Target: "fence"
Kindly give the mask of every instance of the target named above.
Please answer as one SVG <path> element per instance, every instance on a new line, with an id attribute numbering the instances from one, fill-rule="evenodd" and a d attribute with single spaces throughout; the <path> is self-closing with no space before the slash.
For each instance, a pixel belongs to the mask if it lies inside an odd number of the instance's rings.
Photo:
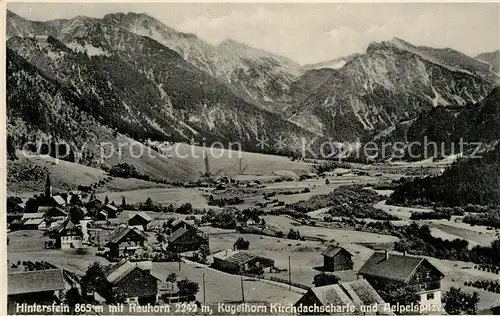
<path id="1" fill-rule="evenodd" d="M 280 279 L 282 278 L 272 277 L 272 276 L 268 278 L 270 279 L 268 280 L 281 283 L 288 285 L 289 285 L 300 288 L 305 290 L 309 290 L 311 287 L 299 283 L 293 282 L 289 282 L 288 280 Z"/>

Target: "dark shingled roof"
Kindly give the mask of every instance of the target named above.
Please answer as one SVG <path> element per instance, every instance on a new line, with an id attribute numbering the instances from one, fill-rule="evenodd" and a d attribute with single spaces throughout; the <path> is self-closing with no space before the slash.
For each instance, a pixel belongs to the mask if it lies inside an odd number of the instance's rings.
<path id="1" fill-rule="evenodd" d="M 187 233 L 190 232 L 204 239 L 207 239 L 207 236 L 202 232 L 196 229 L 193 230 L 191 227 L 191 229 L 184 227 L 178 229 L 169 236 L 168 239 L 169 242 L 173 242 L 175 241 L 182 236 Z"/>
<path id="2" fill-rule="evenodd" d="M 348 251 L 344 248 L 337 246 L 331 246 L 333 245 L 329 246 L 322 252 L 323 257 L 324 256 L 331 257 L 335 257 L 338 253 L 342 252 L 342 251 L 346 253 L 350 256 L 352 257 L 353 255 Z"/>
<path id="3" fill-rule="evenodd" d="M 172 242 L 179 238 L 189 231 L 189 230 L 183 227 L 174 232 L 173 234 L 169 236 L 168 240 L 171 242 Z"/>
<path id="4" fill-rule="evenodd" d="M 8 274 L 8 295 L 31 293 L 61 290 L 65 289 L 62 269 L 51 269 L 49 270 L 41 270 L 25 272 L 16 272 Z"/>
<path id="5" fill-rule="evenodd" d="M 377 304 L 378 308 L 378 314 L 386 315 L 394 313 L 384 311 L 384 307 L 385 303 L 381 297 L 365 279 L 354 280 L 354 281 L 311 288 L 301 299 L 294 304 L 296 306 L 300 305 L 305 297 L 313 294 L 323 306 L 354 306 L 356 311 L 352 314 L 362 314 L 361 307 L 369 305 Z M 331 313 L 334 314 L 345 314 L 345 312 L 340 312 L 338 313 Z"/>
<path id="6" fill-rule="evenodd" d="M 366 279 L 359 279 L 353 281 L 341 283 L 339 284 L 342 289 L 346 292 L 351 299 L 354 304 L 359 308 L 364 305 L 365 306 L 376 304 L 384 305 L 385 303 L 384 301 L 376 291 L 368 282 Z"/>
<path id="7" fill-rule="evenodd" d="M 151 217 L 146 214 L 147 213 L 141 212 L 136 212 L 138 213 L 131 214 L 129 218 L 129 220 L 136 217 L 142 218 L 144 221 L 148 223 L 152 221 Z"/>
<path id="8" fill-rule="evenodd" d="M 185 228 L 189 228 L 195 230 L 197 229 L 194 224 L 194 221 L 188 221 L 180 219 L 176 219 L 178 220 L 173 221 L 170 226 L 172 227 L 173 231 L 175 231 L 183 227 Z"/>
<path id="9" fill-rule="evenodd" d="M 389 254 L 389 258 L 387 260 L 384 252 L 375 252 L 359 270 L 359 274 L 369 276 L 384 278 L 398 281 L 405 282 L 409 279 L 419 265 L 426 260 L 425 258 L 395 254 Z"/>
<path id="10" fill-rule="evenodd" d="M 352 305 L 350 299 L 346 293 L 342 289 L 337 283 L 333 285 L 329 285 L 311 288 L 311 290 L 318 299 L 322 304 L 324 306 L 334 305 L 335 306 L 344 305 L 342 306 Z"/>
<path id="11" fill-rule="evenodd" d="M 82 233 L 81 229 L 76 226 L 69 218 L 67 218 L 57 227 L 57 232 L 58 230 L 59 234 L 78 234 L 76 235 L 82 234 Z"/>
<path id="12" fill-rule="evenodd" d="M 135 269 L 137 268 L 141 270 L 149 272 L 151 268 L 151 261 L 134 262 L 126 261 L 124 262 L 120 262 L 114 267 L 110 271 L 107 276 L 107 279 L 110 283 L 115 284 L 117 283 L 125 277 Z M 159 278 L 151 274 L 154 277 L 159 280 Z"/>
<path id="13" fill-rule="evenodd" d="M 109 236 L 108 244 L 115 244 L 120 242 L 122 238 L 126 236 L 128 233 L 132 231 L 136 233 L 141 236 L 144 240 L 148 240 L 148 239 L 147 235 L 140 231 L 134 228 L 126 227 L 120 227 L 113 231 L 112 233 L 110 237 Z"/>

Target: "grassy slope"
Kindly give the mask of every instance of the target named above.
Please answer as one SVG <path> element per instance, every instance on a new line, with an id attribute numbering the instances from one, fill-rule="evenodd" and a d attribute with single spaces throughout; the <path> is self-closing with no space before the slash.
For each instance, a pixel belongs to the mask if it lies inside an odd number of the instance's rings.
<path id="1" fill-rule="evenodd" d="M 202 155 L 206 148 L 181 143 L 174 145 L 173 149 L 164 153 L 173 157 L 162 156 L 157 152 L 151 150 L 151 155 L 147 154 L 150 148 L 123 135 L 119 135 L 113 143 L 115 149 L 114 155 L 108 158 L 110 151 L 111 145 L 104 145 L 105 165 L 110 166 L 123 162 L 131 163 L 141 172 L 159 178 L 182 182 L 199 178 L 200 172 L 204 172 L 206 166 Z M 89 185 L 105 177 L 105 172 L 99 169 L 52 158 L 47 156 L 37 156 L 28 158 L 18 151 L 18 161 L 9 162 L 9 192 L 29 192 L 42 190 L 46 171 L 52 174 L 54 187 L 62 189 L 75 188 L 79 185 Z M 214 149 L 208 151 L 211 172 L 236 176 L 239 165 L 239 157 L 242 157 L 242 167 L 247 166 L 244 174 L 253 175 L 274 175 L 274 171 L 289 170 L 298 174 L 308 172 L 311 167 L 308 163 L 291 161 L 288 157 L 252 153 Z M 141 180 L 131 179 L 114 179 L 109 189 L 114 191 L 133 190 L 139 188 L 148 188 L 161 186 Z M 17 174 L 22 170 L 33 168 L 36 165 L 40 173 L 28 180 L 13 174 Z M 121 147 L 121 154 L 117 149 Z"/>

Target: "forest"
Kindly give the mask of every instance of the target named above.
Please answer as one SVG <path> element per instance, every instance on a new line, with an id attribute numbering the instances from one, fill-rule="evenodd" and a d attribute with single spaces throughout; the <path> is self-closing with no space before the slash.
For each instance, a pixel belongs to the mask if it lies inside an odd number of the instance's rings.
<path id="1" fill-rule="evenodd" d="M 453 207 L 454 206 L 465 206 L 469 204 L 478 205 L 500 205 L 500 148 L 496 148 L 495 150 L 483 153 L 481 158 L 461 158 L 444 171 L 443 175 L 437 176 L 431 176 L 404 181 L 389 198 L 388 203 L 402 205 L 432 205 Z"/>
<path id="2" fill-rule="evenodd" d="M 402 231 L 398 232 L 401 239 L 395 245 L 395 250 L 403 252 L 405 251 L 411 254 L 429 256 L 441 259 L 452 260 L 457 260 L 482 264 L 489 264 L 496 265 L 500 264 L 500 239 L 494 240 L 490 246 L 475 246 L 471 249 L 468 248 L 468 242 L 462 239 L 446 240 L 432 236 L 429 227 L 425 225 L 420 226 L 414 222 L 413 224 L 403 227 Z"/>

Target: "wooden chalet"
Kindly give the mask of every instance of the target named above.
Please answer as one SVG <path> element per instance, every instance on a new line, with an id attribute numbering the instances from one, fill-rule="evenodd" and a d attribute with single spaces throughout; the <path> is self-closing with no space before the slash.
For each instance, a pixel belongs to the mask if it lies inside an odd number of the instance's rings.
<path id="1" fill-rule="evenodd" d="M 117 227 L 111 234 L 106 245 L 110 250 L 110 256 L 116 258 L 124 257 L 135 254 L 138 249 L 144 249 L 146 245 L 148 240 L 148 236 L 143 232 L 133 228 L 127 227 Z"/>
<path id="2" fill-rule="evenodd" d="M 140 212 L 134 213 L 136 214 L 131 215 L 128 221 L 128 225 L 131 226 L 135 226 L 139 225 L 143 226 L 143 230 L 147 230 L 149 225 L 152 220 L 146 213 Z"/>
<path id="3" fill-rule="evenodd" d="M 367 280 L 376 289 L 384 289 L 390 286 L 404 288 L 410 288 L 416 291 L 420 297 L 420 304 L 425 305 L 437 305 L 441 304 L 441 280 L 445 275 L 440 271 L 425 258 L 398 254 L 393 254 L 386 251 L 384 252 L 375 252 L 359 270 L 358 274 Z"/>
<path id="4" fill-rule="evenodd" d="M 209 247 L 209 239 L 206 233 L 200 231 L 196 229 L 186 228 L 179 228 L 173 233 L 168 237 L 167 244 L 167 250 L 169 251 L 178 253 L 191 251 L 195 251 L 200 249 L 202 245 Z"/>
<path id="5" fill-rule="evenodd" d="M 251 253 L 244 251 L 228 249 L 217 253 L 213 255 L 213 267 L 219 270 L 237 274 L 240 273 L 254 273 L 264 269 L 274 267 L 274 260 L 267 258 L 255 255 Z"/>
<path id="6" fill-rule="evenodd" d="M 24 303 L 31 304 L 37 303 L 40 304 L 49 305 L 60 302 L 60 293 L 65 289 L 65 285 L 62 270 L 58 269 L 48 269 L 47 270 L 21 271 L 8 273 L 7 279 L 8 283 L 7 288 L 8 314 L 14 314 L 16 311 L 16 305 Z"/>
<path id="7" fill-rule="evenodd" d="M 321 253 L 324 258 L 324 263 L 323 270 L 326 271 L 331 271 L 331 272 L 335 271 L 352 270 L 353 268 L 352 254 L 344 248 L 337 246 L 327 246 L 327 248 Z"/>
<path id="8" fill-rule="evenodd" d="M 170 226 L 170 232 L 173 233 L 182 228 L 194 230 L 198 230 L 197 229 L 194 224 L 190 221 L 182 220 L 183 219 L 178 219 L 174 221 L 173 221 Z"/>
<path id="9" fill-rule="evenodd" d="M 117 292 L 124 296 L 127 303 L 134 303 L 144 305 L 149 303 L 154 304 L 158 301 L 158 285 L 159 279 L 151 274 L 151 262 L 136 262 L 122 261 L 115 266 L 109 271 L 106 280 L 115 288 Z"/>

